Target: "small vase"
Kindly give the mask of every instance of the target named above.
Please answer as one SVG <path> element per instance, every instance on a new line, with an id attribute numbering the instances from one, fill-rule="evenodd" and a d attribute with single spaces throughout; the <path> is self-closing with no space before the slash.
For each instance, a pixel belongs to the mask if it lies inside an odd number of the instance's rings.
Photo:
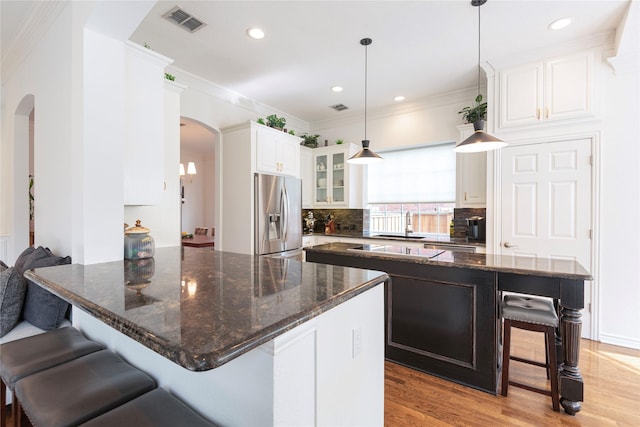
<path id="1" fill-rule="evenodd" d="M 474 131 L 478 131 L 478 130 L 482 131 L 484 129 L 484 125 L 485 121 L 481 119 L 474 122 L 473 123 Z"/>

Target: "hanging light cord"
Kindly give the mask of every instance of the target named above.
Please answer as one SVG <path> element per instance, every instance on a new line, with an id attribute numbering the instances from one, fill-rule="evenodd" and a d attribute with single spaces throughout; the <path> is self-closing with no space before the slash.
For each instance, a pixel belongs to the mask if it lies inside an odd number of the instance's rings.
<path id="1" fill-rule="evenodd" d="M 480 94 L 480 86 L 481 72 L 481 68 L 480 64 L 481 58 L 480 52 L 481 48 L 481 41 L 480 43 L 481 32 L 480 27 L 481 29 L 480 16 L 480 11 L 481 5 L 479 5 L 478 8 L 478 66 L 477 87 L 477 94 Z"/>
<path id="2" fill-rule="evenodd" d="M 368 46 L 369 45 L 365 44 L 365 75 L 364 82 L 365 80 L 364 91 L 364 104 L 365 102 L 364 109 L 364 139 L 367 140 L 367 70 L 368 58 L 367 56 Z"/>

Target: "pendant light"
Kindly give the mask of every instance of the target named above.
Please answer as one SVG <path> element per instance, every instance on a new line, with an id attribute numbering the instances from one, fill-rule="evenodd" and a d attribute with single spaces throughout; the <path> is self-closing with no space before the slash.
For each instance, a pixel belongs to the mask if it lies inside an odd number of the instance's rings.
<path id="1" fill-rule="evenodd" d="M 382 161 L 383 158 L 369 149 L 369 145 L 370 141 L 368 140 L 366 135 L 367 113 L 367 48 L 373 41 L 369 38 L 364 38 L 359 41 L 361 45 L 365 46 L 365 87 L 364 98 L 365 102 L 364 115 L 364 138 L 362 141 L 362 149 L 352 156 L 347 160 L 349 163 L 360 164 L 367 164 Z"/>
<path id="2" fill-rule="evenodd" d="M 474 129 L 474 133 L 463 141 L 456 145 L 454 151 L 461 153 L 484 152 L 501 148 L 507 145 L 504 141 L 483 131 L 484 127 L 484 120 L 479 120 L 473 123 Z M 477 89 L 477 93 L 480 94 L 480 76 L 481 72 L 480 59 L 480 27 L 480 6 L 486 3 L 487 0 L 472 0 L 471 5 L 478 8 L 478 68 Z"/>

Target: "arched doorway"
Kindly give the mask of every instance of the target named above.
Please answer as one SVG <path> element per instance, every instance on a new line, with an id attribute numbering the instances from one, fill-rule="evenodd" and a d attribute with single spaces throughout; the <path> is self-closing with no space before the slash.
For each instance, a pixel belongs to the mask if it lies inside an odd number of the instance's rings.
<path id="1" fill-rule="evenodd" d="M 35 98 L 33 94 L 27 94 L 19 103 L 14 114 L 13 139 L 13 186 L 12 191 L 13 209 L 12 216 L 14 235 L 13 234 L 11 253 L 16 255 L 33 242 L 35 235 L 30 239 L 30 229 L 35 233 L 35 220 L 36 216 L 35 203 L 37 199 L 36 194 L 34 154 L 34 148 Z M 31 176 L 32 177 L 34 185 L 30 187 Z M 34 199 L 30 201 L 30 195 L 33 195 Z"/>
<path id="2" fill-rule="evenodd" d="M 186 117 L 181 117 L 180 140 L 180 162 L 186 171 L 181 180 L 182 197 L 181 224 L 181 231 L 189 233 L 193 233 L 196 227 L 205 227 L 209 229 L 209 235 L 212 235 L 217 219 L 218 205 L 216 201 L 218 197 L 216 171 L 217 160 L 216 155 L 220 132 L 200 122 Z M 195 174 L 189 174 L 189 163 L 193 163 Z"/>

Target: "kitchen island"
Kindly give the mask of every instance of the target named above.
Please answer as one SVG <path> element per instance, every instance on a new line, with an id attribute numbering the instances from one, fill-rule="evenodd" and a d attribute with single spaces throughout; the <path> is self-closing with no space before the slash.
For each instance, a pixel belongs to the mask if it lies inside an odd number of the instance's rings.
<path id="1" fill-rule="evenodd" d="M 584 280 L 592 280 L 590 275 L 578 262 L 563 260 L 546 260 L 524 257 L 469 253 L 387 245 L 371 245 L 335 243 L 305 248 L 307 261 L 362 268 L 373 268 L 387 272 L 392 279 L 386 286 L 386 302 L 385 355 L 387 359 L 476 388 L 495 394 L 497 390 L 501 344 L 501 322 L 499 306 L 502 292 L 512 292 L 550 297 L 558 302 L 561 316 L 561 323 L 556 341 L 558 357 L 562 362 L 559 375 L 561 403 L 567 413 L 574 414 L 580 410 L 583 399 L 583 380 L 578 365 L 581 325 L 581 310 L 584 305 Z"/>
<path id="2" fill-rule="evenodd" d="M 384 396 L 383 285 L 389 277 L 381 272 L 216 251 L 206 248 L 172 248 L 158 248 L 154 258 L 134 261 L 120 261 L 89 265 L 69 265 L 31 270 L 24 276 L 73 304 L 73 324 L 90 338 L 103 343 L 152 376 L 157 382 L 209 419 L 222 425 L 285 425 L 342 424 L 383 425 Z"/>

